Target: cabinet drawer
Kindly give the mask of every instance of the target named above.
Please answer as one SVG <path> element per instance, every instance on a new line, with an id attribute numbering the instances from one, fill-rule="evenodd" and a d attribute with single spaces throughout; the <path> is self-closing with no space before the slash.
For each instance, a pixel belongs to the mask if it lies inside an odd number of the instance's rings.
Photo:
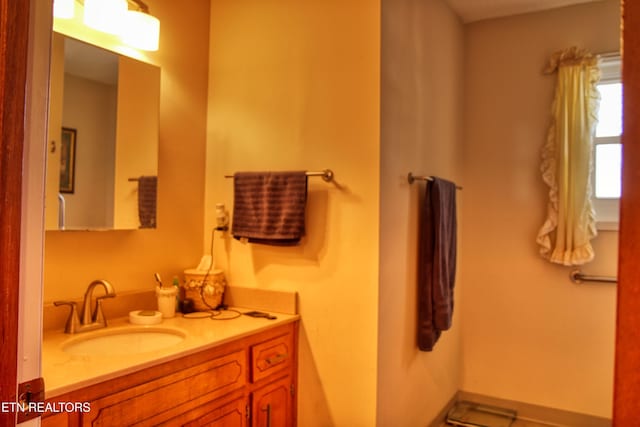
<path id="1" fill-rule="evenodd" d="M 177 369 L 175 373 L 104 397 L 91 402 L 91 412 L 82 415 L 82 426 L 114 426 L 119 425 L 156 426 L 159 420 L 171 418 L 186 412 L 244 386 L 246 375 L 246 351 L 240 350 L 214 359 L 199 365 L 181 370 Z"/>
<path id="2" fill-rule="evenodd" d="M 255 382 L 268 376 L 273 373 L 291 366 L 291 360 L 294 355 L 293 342 L 293 338 L 292 333 L 287 333 L 252 346 L 251 349 L 251 380 Z"/>

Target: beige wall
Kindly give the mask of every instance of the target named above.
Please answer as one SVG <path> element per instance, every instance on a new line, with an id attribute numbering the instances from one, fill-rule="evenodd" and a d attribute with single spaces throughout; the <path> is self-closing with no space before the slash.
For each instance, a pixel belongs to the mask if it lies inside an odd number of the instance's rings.
<path id="1" fill-rule="evenodd" d="M 158 218 L 157 230 L 89 232 L 70 232 L 48 231 L 45 237 L 45 301 L 81 297 L 90 281 L 97 278 L 111 280 L 117 292 L 154 288 L 153 272 L 158 271 L 166 281 L 197 261 L 201 251 L 204 208 L 203 204 L 204 186 L 207 92 L 207 68 L 209 21 L 207 0 L 190 0 L 189 7 L 174 2 L 148 1 L 151 12 L 162 21 L 160 51 L 146 55 L 149 61 L 162 67 L 160 111 L 160 124 Z"/>
<path id="2" fill-rule="evenodd" d="M 231 208 L 233 182 L 222 175 L 248 170 L 333 169 L 338 185 L 328 184 L 317 178 L 310 178 L 307 215 L 307 235 L 300 246 L 289 248 L 248 245 L 215 236 L 217 265 L 226 270 L 231 284 L 269 289 L 297 290 L 302 318 L 300 338 L 299 426 L 375 426 L 378 286 L 379 129 L 380 5 L 378 0 L 302 2 L 292 0 L 273 2 L 258 0 L 219 0 L 212 1 L 205 241 L 208 248 L 214 216 L 214 203 L 223 202 Z"/>
<path id="3" fill-rule="evenodd" d="M 418 214 L 425 189 L 425 182 L 409 185 L 406 178 L 408 173 L 434 175 L 464 184 L 460 163 L 462 135 L 460 120 L 462 112 L 464 40 L 463 24 L 443 1 L 389 0 L 383 2 L 382 14 L 381 175 L 380 265 L 378 393 L 378 426 L 407 427 L 428 425 L 460 388 L 462 363 L 460 302 L 462 286 L 461 274 L 457 277 L 455 293 L 456 306 L 452 329 L 443 333 L 432 352 L 419 352 L 416 342 L 417 295 L 416 291 Z M 467 192 L 466 188 L 458 196 L 458 218 Z M 459 251 L 458 270 L 464 261 Z M 464 237 L 459 229 L 458 241 Z"/>
<path id="4" fill-rule="evenodd" d="M 606 417 L 611 416 L 615 304 L 615 286 L 603 284 L 576 286 L 568 280 L 570 268 L 549 264 L 538 255 L 535 237 L 545 217 L 547 189 L 540 178 L 540 152 L 546 136 L 555 79 L 540 72 L 553 51 L 576 45 L 598 53 L 618 50 L 619 7 L 616 1 L 604 1 L 550 11 L 476 23 L 466 26 L 466 50 L 464 142 L 464 209 L 462 219 L 465 232 L 462 248 L 466 257 L 459 265 L 465 280 L 464 298 L 462 302 L 464 355 L 463 390 Z M 596 261 L 583 269 L 591 274 L 616 275 L 617 233 L 601 232 L 595 243 Z"/>
<path id="5" fill-rule="evenodd" d="M 115 152 L 115 133 L 117 94 L 116 86 L 65 73 L 62 126 L 76 130 L 75 168 L 74 192 L 63 194 L 65 201 L 65 226 L 68 229 L 104 228 L 113 225 L 113 187 Z M 55 170 L 51 170 L 51 175 L 55 175 Z M 56 137 L 50 134 L 50 139 Z"/>
<path id="6" fill-rule="evenodd" d="M 158 172 L 158 157 L 159 123 L 160 83 L 161 69 L 121 55 L 118 70 L 118 109 L 116 137 L 114 225 L 115 229 L 137 229 L 140 225 L 138 210 L 138 190 L 137 183 L 128 179 L 143 176 L 156 176 Z"/>
<path id="7" fill-rule="evenodd" d="M 51 51 L 50 61 L 48 114 L 47 133 L 46 139 L 50 142 L 55 141 L 56 148 L 61 142 L 60 130 L 62 126 L 62 119 L 64 84 L 64 41 L 62 37 L 58 36 L 54 33 L 52 38 L 50 47 Z M 60 170 L 60 150 L 56 149 L 52 153 L 50 144 L 46 151 L 47 171 L 45 189 L 45 205 L 49 207 L 45 212 L 45 225 L 46 229 L 58 229 L 58 213 L 59 173 L 55 172 Z"/>

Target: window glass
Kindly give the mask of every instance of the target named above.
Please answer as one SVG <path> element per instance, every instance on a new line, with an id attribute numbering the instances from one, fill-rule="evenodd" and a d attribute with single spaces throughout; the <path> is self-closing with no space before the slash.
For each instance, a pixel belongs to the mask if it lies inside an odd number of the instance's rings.
<path id="1" fill-rule="evenodd" d="M 621 193 L 621 144 L 616 143 L 610 144 L 598 144 L 595 148 L 595 196 L 602 199 L 613 198 L 619 198 Z"/>
<path id="2" fill-rule="evenodd" d="M 622 83 L 611 83 L 609 84 L 601 84 L 597 86 L 601 96 L 600 106 L 598 116 L 598 124 L 596 130 L 596 137 L 601 137 L 620 136 L 622 132 Z"/>
<path id="3" fill-rule="evenodd" d="M 601 97 L 598 115 L 598 123 L 594 140 L 594 170 L 592 178 L 594 191 L 593 204 L 596 214 L 597 228 L 601 230 L 617 230 L 619 218 L 619 204 L 621 192 L 621 164 L 622 158 L 621 139 L 623 119 L 622 114 L 622 105 L 621 62 L 620 58 L 604 58 L 600 64 L 601 80 L 597 87 Z"/>

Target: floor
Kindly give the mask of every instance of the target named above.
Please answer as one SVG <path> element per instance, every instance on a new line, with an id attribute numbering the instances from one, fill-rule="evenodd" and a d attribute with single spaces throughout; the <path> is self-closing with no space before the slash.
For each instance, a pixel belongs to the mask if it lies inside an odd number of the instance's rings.
<path id="1" fill-rule="evenodd" d="M 510 426 L 513 427 L 542 427 L 557 426 L 554 424 L 540 423 L 532 421 L 518 420 L 517 420 Z"/>
<path id="2" fill-rule="evenodd" d="M 554 424 L 540 423 L 532 421 L 522 420 L 517 420 L 512 423 L 510 427 L 555 427 L 558 425 Z M 453 427 L 452 425 L 445 423 L 440 427 Z"/>

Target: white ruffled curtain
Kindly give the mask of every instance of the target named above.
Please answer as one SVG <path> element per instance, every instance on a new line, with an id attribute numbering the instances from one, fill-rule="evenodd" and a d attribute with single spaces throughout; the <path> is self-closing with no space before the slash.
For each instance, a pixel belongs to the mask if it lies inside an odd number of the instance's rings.
<path id="1" fill-rule="evenodd" d="M 597 57 L 587 52 L 573 47 L 556 53 L 552 56 L 545 72 L 558 74 L 552 110 L 552 119 L 543 151 L 541 168 L 543 179 L 549 187 L 549 198 L 547 218 L 540 230 L 537 237 L 541 255 L 552 262 L 567 265 L 579 265 L 592 261 L 594 254 L 590 241 L 597 235 L 594 210 L 592 204 L 592 187 L 590 178 L 593 165 L 593 137 L 597 120 L 597 112 L 600 100 L 596 85 L 600 76 Z"/>

